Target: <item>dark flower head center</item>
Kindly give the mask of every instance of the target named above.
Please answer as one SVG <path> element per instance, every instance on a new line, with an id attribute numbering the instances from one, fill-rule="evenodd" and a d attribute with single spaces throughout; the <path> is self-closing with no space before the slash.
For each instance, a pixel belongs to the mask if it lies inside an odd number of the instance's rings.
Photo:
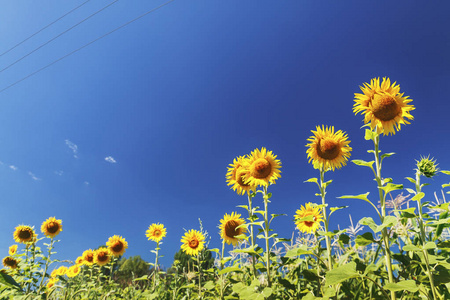
<path id="1" fill-rule="evenodd" d="M 93 262 L 94 258 L 94 257 L 93 253 L 90 253 L 86 255 L 85 260 L 90 263 Z"/>
<path id="2" fill-rule="evenodd" d="M 102 251 L 98 253 L 97 256 L 97 260 L 101 262 L 104 262 L 108 260 L 108 256 L 107 252 L 103 251 Z"/>
<path id="3" fill-rule="evenodd" d="M 245 187 L 250 185 L 244 182 L 244 177 L 248 172 L 248 170 L 240 168 L 236 171 L 236 181 L 239 185 Z"/>
<path id="4" fill-rule="evenodd" d="M 21 229 L 18 235 L 21 240 L 27 240 L 32 238 L 32 233 L 27 229 L 23 229 L 22 231 Z"/>
<path id="5" fill-rule="evenodd" d="M 382 94 L 380 95 L 375 95 L 374 99 L 372 102 L 372 109 L 371 107 L 372 112 L 376 118 L 382 121 L 388 121 L 392 120 L 401 113 L 401 108 L 398 104 L 396 100 L 392 95 L 388 94 Z"/>
<path id="6" fill-rule="evenodd" d="M 161 235 L 161 231 L 157 229 L 157 230 L 154 231 L 154 235 L 155 237 L 159 237 Z"/>
<path id="7" fill-rule="evenodd" d="M 240 228 L 238 229 L 236 228 L 240 225 L 237 221 L 233 220 L 229 220 L 225 225 L 225 233 L 227 237 L 233 238 L 238 235 L 242 233 L 241 232 Z"/>
<path id="8" fill-rule="evenodd" d="M 199 246 L 199 242 L 196 238 L 192 238 L 189 242 L 189 247 L 193 249 L 195 249 Z"/>
<path id="9" fill-rule="evenodd" d="M 253 173 L 253 177 L 258 178 L 258 179 L 265 178 L 270 175 L 272 168 L 272 167 L 269 161 L 264 158 L 259 158 L 253 162 L 253 167 L 254 171 Z"/>
<path id="10" fill-rule="evenodd" d="M 116 253 L 121 252 L 124 246 L 123 246 L 122 242 L 118 241 L 111 247 L 111 250 Z"/>
<path id="11" fill-rule="evenodd" d="M 47 224 L 47 229 L 48 233 L 53 234 L 57 232 L 60 228 L 60 226 L 58 222 L 52 221 Z"/>
<path id="12" fill-rule="evenodd" d="M 320 139 L 318 143 L 316 148 L 318 156 L 324 159 L 328 160 L 332 160 L 339 156 L 340 150 L 339 144 L 334 140 L 330 138 L 322 138 L 324 139 Z"/>

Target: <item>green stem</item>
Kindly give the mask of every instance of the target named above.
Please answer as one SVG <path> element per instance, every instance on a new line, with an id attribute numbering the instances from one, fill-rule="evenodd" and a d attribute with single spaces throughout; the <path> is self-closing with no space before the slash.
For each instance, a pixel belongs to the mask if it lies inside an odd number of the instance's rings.
<path id="1" fill-rule="evenodd" d="M 251 245 L 254 250 L 255 244 L 254 232 L 253 221 L 253 214 L 252 201 L 252 197 L 248 192 L 248 208 L 250 223 L 251 221 L 250 227 L 250 229 Z M 255 279 L 257 275 L 256 270 L 256 258 L 254 253 L 251 253 L 252 259 L 252 263 L 253 275 Z"/>
<path id="2" fill-rule="evenodd" d="M 45 265 L 44 271 L 42 275 L 41 281 L 39 285 L 38 294 L 40 293 L 45 276 L 47 272 L 50 260 L 51 252 L 51 251 L 53 248 L 54 240 L 52 236 L 51 238 L 51 242 L 48 248 L 48 252 L 47 259 Z"/>
<path id="3" fill-rule="evenodd" d="M 433 276 L 429 263 L 428 251 L 424 249 L 422 251 L 423 253 L 427 271 L 427 275 L 430 281 L 430 284 L 434 300 L 438 299 L 436 293 Z M 418 198 L 417 203 L 418 203 L 419 219 L 419 226 L 421 234 L 422 246 L 424 247 L 426 243 L 427 239 L 426 238 L 426 234 L 423 219 L 423 211 L 422 207 L 421 200 L 422 199 Z M 421 191 L 420 178 L 420 173 L 417 169 L 416 174 L 416 192 L 418 195 Z"/>
<path id="4" fill-rule="evenodd" d="M 158 269 L 158 261 L 159 245 L 159 241 L 157 241 L 156 254 L 154 269 L 154 279 L 153 290 L 155 290 L 156 286 L 157 277 Z"/>
<path id="5" fill-rule="evenodd" d="M 374 143 L 375 151 L 374 151 L 376 170 L 376 180 L 379 192 L 381 211 L 381 223 L 383 223 L 386 216 L 386 211 L 385 200 L 382 189 L 383 185 L 381 178 L 381 164 L 379 147 L 380 137 L 377 132 L 373 141 Z M 388 274 L 388 278 L 390 283 L 394 283 L 394 278 L 392 268 L 391 256 L 389 239 L 387 229 L 383 227 L 382 234 L 383 242 L 385 246 L 385 256 L 386 266 Z M 391 291 L 391 300 L 397 300 L 396 296 L 395 291 Z"/>
<path id="6" fill-rule="evenodd" d="M 201 289 L 201 269 L 200 258 L 200 254 L 197 255 L 198 271 L 199 275 L 198 273 L 199 282 L 198 284 L 199 296 L 199 300 L 202 296 Z"/>
<path id="7" fill-rule="evenodd" d="M 264 231 L 265 235 L 266 251 L 266 265 L 267 273 L 268 287 L 271 287 L 270 266 L 270 253 L 269 236 L 270 230 L 269 226 L 268 213 L 268 202 L 269 202 L 267 194 L 267 188 L 268 187 L 264 186 L 264 196 L 263 194 L 265 212 L 264 215 L 264 225 L 265 223 Z"/>
<path id="8" fill-rule="evenodd" d="M 224 258 L 224 254 L 225 242 L 223 238 L 222 241 L 222 248 L 220 260 L 220 270 L 223 270 L 224 266 L 223 260 Z M 224 274 L 222 274 L 220 275 L 221 279 L 220 282 L 221 286 L 220 288 L 221 300 L 225 299 L 224 298 Z"/>
<path id="9" fill-rule="evenodd" d="M 320 187 L 322 203 L 322 208 L 324 219 L 325 229 L 325 233 L 327 234 L 328 232 L 329 221 L 326 208 L 325 196 L 326 194 L 326 187 L 324 184 L 324 176 L 325 172 L 322 167 L 321 169 L 320 167 Z M 327 256 L 328 260 L 327 264 L 328 270 L 332 270 L 332 262 L 330 237 L 326 234 L 325 237 L 327 252 Z"/>

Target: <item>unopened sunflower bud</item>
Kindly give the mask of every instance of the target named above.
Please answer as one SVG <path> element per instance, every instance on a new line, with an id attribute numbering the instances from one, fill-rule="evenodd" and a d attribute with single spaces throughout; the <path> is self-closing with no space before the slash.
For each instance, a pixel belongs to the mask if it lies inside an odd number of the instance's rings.
<path id="1" fill-rule="evenodd" d="M 431 178 L 435 176 L 439 169 L 437 167 L 436 160 L 430 159 L 429 156 L 427 157 L 421 157 L 420 161 L 417 161 L 417 169 L 421 175 L 423 175 L 429 178 Z"/>

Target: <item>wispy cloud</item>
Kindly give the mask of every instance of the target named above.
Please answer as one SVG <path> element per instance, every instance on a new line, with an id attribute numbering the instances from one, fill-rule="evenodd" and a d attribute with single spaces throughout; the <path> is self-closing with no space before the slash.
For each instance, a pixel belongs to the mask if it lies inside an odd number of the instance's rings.
<path id="1" fill-rule="evenodd" d="M 37 177 L 32 173 L 33 172 L 28 171 L 28 175 L 34 180 L 37 181 L 42 179 Z"/>
<path id="2" fill-rule="evenodd" d="M 86 185 L 90 185 L 91 184 L 87 181 L 84 181 L 85 186 Z"/>
<path id="3" fill-rule="evenodd" d="M 107 156 L 109 157 L 105 157 L 105 161 L 109 162 L 110 163 L 116 163 L 117 161 L 111 156 Z"/>
<path id="4" fill-rule="evenodd" d="M 62 176 L 64 172 L 62 170 L 60 171 L 54 171 L 55 174 L 59 176 Z"/>
<path id="5" fill-rule="evenodd" d="M 18 167 L 14 166 L 15 165 L 11 165 L 8 167 L 14 171 L 18 170 Z"/>
<path id="6" fill-rule="evenodd" d="M 78 158 L 78 146 L 74 143 L 67 139 L 66 138 L 65 143 L 71 150 L 72 150 L 74 158 Z"/>

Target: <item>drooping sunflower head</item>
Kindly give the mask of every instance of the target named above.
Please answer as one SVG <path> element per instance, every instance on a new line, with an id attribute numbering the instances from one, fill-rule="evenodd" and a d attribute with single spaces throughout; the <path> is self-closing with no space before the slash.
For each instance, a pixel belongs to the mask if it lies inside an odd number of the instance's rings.
<path id="1" fill-rule="evenodd" d="M 13 235 L 14 239 L 17 243 L 22 243 L 27 244 L 25 243 L 33 242 L 36 235 L 34 231 L 33 227 L 26 225 L 20 225 L 16 227 Z"/>
<path id="2" fill-rule="evenodd" d="M 111 254 L 108 248 L 102 247 L 96 250 L 95 249 L 94 260 L 94 261 L 97 265 L 102 266 L 106 265 L 107 264 L 111 261 Z"/>
<path id="3" fill-rule="evenodd" d="M 14 255 L 17 251 L 18 245 L 14 244 L 15 245 L 11 245 L 9 248 L 9 255 Z"/>
<path id="4" fill-rule="evenodd" d="M 165 229 L 163 224 L 158 224 L 160 223 L 155 224 L 155 223 L 150 225 L 146 232 L 146 237 L 147 235 L 148 240 L 152 240 L 156 242 L 160 242 L 162 239 L 162 238 L 166 236 L 166 229 Z"/>
<path id="5" fill-rule="evenodd" d="M 306 203 L 305 206 L 301 206 L 301 208 L 296 211 L 295 218 L 295 223 L 298 229 L 302 232 L 309 233 L 313 233 L 317 231 L 320 227 L 320 222 L 323 222 L 323 217 L 318 206 L 314 205 L 311 203 Z"/>
<path id="6" fill-rule="evenodd" d="M 251 152 L 247 162 L 249 171 L 244 177 L 246 183 L 255 186 L 267 186 L 270 184 L 275 184 L 277 179 L 281 177 L 280 172 L 281 164 L 280 160 L 276 159 L 277 156 L 272 153 L 272 151 L 268 151 L 263 146 L 261 150 L 257 149 Z"/>
<path id="7" fill-rule="evenodd" d="M 68 268 L 67 272 L 67 276 L 70 278 L 72 278 L 76 276 L 80 273 L 81 269 L 82 268 L 78 265 L 76 264 Z"/>
<path id="8" fill-rule="evenodd" d="M 238 244 L 240 240 L 236 237 L 247 232 L 247 229 L 244 227 L 238 227 L 246 222 L 241 218 L 241 215 L 234 212 L 233 211 L 231 215 L 225 214 L 224 218 L 220 222 L 219 229 L 220 227 L 220 234 L 223 240 L 228 244 L 233 244 L 234 246 Z"/>
<path id="9" fill-rule="evenodd" d="M 89 250 L 85 250 L 82 255 L 83 260 L 83 264 L 84 264 L 88 266 L 92 266 L 94 263 L 94 251 L 91 249 L 87 249 Z"/>
<path id="10" fill-rule="evenodd" d="M 347 139 L 347 135 L 341 130 L 335 132 L 333 126 L 330 127 L 316 126 L 316 131 L 312 131 L 313 135 L 306 140 L 310 143 L 305 146 L 309 148 L 306 151 L 309 162 L 313 161 L 313 165 L 324 170 L 332 169 L 333 171 L 337 168 L 340 168 L 345 165 L 350 155 L 352 149 L 349 145 L 350 141 Z"/>
<path id="11" fill-rule="evenodd" d="M 3 261 L 2 260 L 4 266 L 9 268 L 12 269 L 16 269 L 18 266 L 19 261 L 14 258 L 10 256 L 8 256 L 4 258 Z"/>
<path id="12" fill-rule="evenodd" d="M 378 134 L 382 133 L 385 135 L 394 134 L 400 130 L 401 124 L 410 124 L 406 119 L 412 120 L 413 116 L 409 113 L 416 108 L 409 103 L 413 101 L 407 96 L 402 96 L 405 94 L 400 92 L 400 86 L 395 83 L 391 83 L 389 78 L 384 78 L 380 86 L 379 79 L 371 79 L 371 84 L 364 83 L 364 87 L 360 87 L 364 94 L 355 93 L 354 105 L 353 110 L 354 114 L 360 113 L 364 115 L 364 124 L 370 123 L 372 130 L 376 128 Z"/>
<path id="13" fill-rule="evenodd" d="M 233 160 L 233 162 L 228 169 L 226 176 L 227 181 L 227 185 L 231 185 L 231 189 L 237 192 L 238 195 L 243 195 L 245 192 L 250 193 L 250 191 L 254 191 L 256 188 L 256 186 L 245 182 L 245 177 L 249 171 L 248 166 L 249 166 L 248 162 L 248 158 L 244 156 L 239 156 Z"/>
<path id="14" fill-rule="evenodd" d="M 106 244 L 108 247 L 112 255 L 117 256 L 115 257 L 120 256 L 124 254 L 126 249 L 128 248 L 128 244 L 125 239 L 120 236 L 116 235 L 115 235 L 111 237 L 110 237 Z"/>
<path id="15" fill-rule="evenodd" d="M 198 255 L 200 251 L 202 251 L 204 247 L 205 239 L 204 235 L 199 231 L 195 230 L 188 230 L 184 235 L 181 240 L 182 246 L 181 244 L 181 249 L 187 254 L 193 256 L 194 256 Z"/>
<path id="16" fill-rule="evenodd" d="M 62 220 L 57 220 L 54 216 L 49 218 L 41 224 L 41 231 L 44 235 L 48 237 L 53 238 L 57 235 L 62 231 Z"/>

